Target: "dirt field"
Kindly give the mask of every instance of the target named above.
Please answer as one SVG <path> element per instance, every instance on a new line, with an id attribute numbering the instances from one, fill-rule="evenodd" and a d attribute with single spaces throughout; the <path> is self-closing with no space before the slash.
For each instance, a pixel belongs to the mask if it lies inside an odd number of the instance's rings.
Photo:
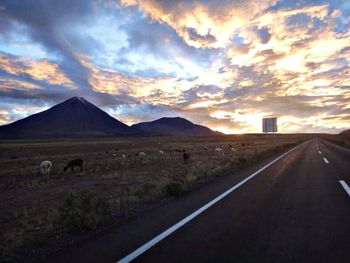
<path id="1" fill-rule="evenodd" d="M 0 212 L 0 244 L 2 255 L 10 255 L 9 259 L 19 251 L 32 249 L 71 239 L 108 223 L 112 217 L 114 221 L 135 214 L 149 205 L 176 195 L 191 188 L 195 184 L 223 174 L 227 170 L 234 169 L 272 153 L 284 150 L 292 145 L 312 137 L 312 135 L 234 135 L 236 136 L 209 137 L 147 137 L 140 138 L 76 139 L 33 141 L 0 141 L 0 189 L 1 193 Z M 68 161 L 80 157 L 84 162 L 84 169 L 81 173 L 78 168 L 74 172 L 62 170 Z M 45 160 L 50 160 L 53 164 L 50 177 L 45 177 L 40 174 L 39 164 Z M 186 150 L 191 156 L 187 164 L 183 160 L 183 153 L 175 150 Z M 222 147 L 224 156 L 215 152 L 216 147 Z M 146 157 L 138 156 L 139 152 L 144 152 Z"/>

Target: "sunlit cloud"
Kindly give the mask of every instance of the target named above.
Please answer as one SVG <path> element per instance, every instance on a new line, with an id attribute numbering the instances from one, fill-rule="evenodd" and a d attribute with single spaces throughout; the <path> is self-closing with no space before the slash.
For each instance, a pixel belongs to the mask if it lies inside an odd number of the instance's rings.
<path id="1" fill-rule="evenodd" d="M 35 80 L 41 80 L 53 85 L 60 85 L 68 87 L 73 87 L 73 83 L 64 73 L 60 71 L 59 66 L 44 59 L 38 60 L 30 60 L 23 57 L 8 57 L 4 54 L 0 54 L 0 69 L 8 73 L 19 76 L 22 75 L 26 75 L 30 77 Z"/>
<path id="2" fill-rule="evenodd" d="M 0 123 L 5 123 L 47 107 L 73 94 L 91 98 L 113 116 L 129 124 L 165 116 L 181 116 L 226 133 L 261 132 L 261 118 L 272 115 L 278 116 L 279 132 L 338 132 L 350 126 L 350 11 L 342 1 L 311 1 L 273 0 L 253 1 L 249 0 L 215 1 L 165 1 L 143 0 L 101 1 L 99 5 L 91 1 L 74 0 L 75 5 L 69 9 L 66 0 L 56 6 L 48 4 L 44 9 L 40 3 L 25 4 L 31 15 L 26 15 L 6 1 L 0 11 L 0 65 L 0 102 L 8 105 L 0 115 Z M 47 14 L 39 14 L 37 10 L 46 10 Z M 45 101 L 37 106 L 33 105 L 38 101 Z M 37 25 L 48 24 L 44 28 Z M 46 22 L 43 17 L 50 17 Z"/>
<path id="3" fill-rule="evenodd" d="M 17 89 L 26 90 L 37 89 L 41 89 L 42 87 L 38 85 L 25 81 L 6 77 L 2 77 L 0 80 L 0 90 L 8 90 Z"/>
<path id="4" fill-rule="evenodd" d="M 10 114 L 7 110 L 1 109 L 0 110 L 0 125 L 7 124 L 11 119 Z"/>
<path id="5" fill-rule="evenodd" d="M 124 7 L 136 5 L 153 20 L 166 24 L 174 28 L 179 35 L 190 45 L 197 47 L 225 47 L 230 40 L 234 30 L 237 30 L 254 17 L 264 11 L 265 7 L 266 8 L 277 1 L 272 0 L 250 1 L 251 0 L 242 1 L 238 0 L 230 1 L 203 2 L 199 1 L 157 1 L 149 0 L 145 1 L 129 0 L 120 0 L 120 6 Z"/>
<path id="6" fill-rule="evenodd" d="M 5 102 L 1 104 L 0 113 L 0 124 L 2 125 L 10 123 L 27 116 L 47 109 L 49 107 L 45 105 L 37 105 L 34 103 L 29 105 L 21 103 L 11 102 Z"/>

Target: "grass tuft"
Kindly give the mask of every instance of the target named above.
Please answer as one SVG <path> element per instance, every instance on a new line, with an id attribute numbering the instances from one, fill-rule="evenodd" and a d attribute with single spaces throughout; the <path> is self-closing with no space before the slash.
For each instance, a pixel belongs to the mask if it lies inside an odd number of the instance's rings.
<path id="1" fill-rule="evenodd" d="M 166 185 L 166 191 L 168 195 L 173 196 L 178 196 L 182 194 L 185 190 L 185 184 L 183 182 L 177 181 L 172 181 Z"/>
<path id="2" fill-rule="evenodd" d="M 63 203 L 59 208 L 59 222 L 69 230 L 73 232 L 80 232 L 84 230 L 88 230 L 95 229 L 99 225 L 105 222 L 111 213 L 111 207 L 106 197 L 94 191 L 89 190 L 85 190 L 77 193 L 70 192 L 65 195 Z"/>

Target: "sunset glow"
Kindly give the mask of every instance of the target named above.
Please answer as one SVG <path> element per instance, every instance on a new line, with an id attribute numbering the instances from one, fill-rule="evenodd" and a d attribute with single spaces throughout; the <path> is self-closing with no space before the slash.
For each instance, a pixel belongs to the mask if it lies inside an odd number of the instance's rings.
<path id="1" fill-rule="evenodd" d="M 307 1 L 282 0 L 182 1 L 129 0 L 113 1 L 38 1 L 24 0 L 18 4 L 11 0 L 0 1 L 0 124 L 6 124 L 47 108 L 72 96 L 82 96 L 99 106 L 119 120 L 129 124 L 141 121 L 147 121 L 167 116 L 180 116 L 225 133 L 261 132 L 261 119 L 266 116 L 278 116 L 279 132 L 327 132 L 336 133 L 350 126 L 350 3 L 342 0 L 326 1 L 313 0 Z"/>

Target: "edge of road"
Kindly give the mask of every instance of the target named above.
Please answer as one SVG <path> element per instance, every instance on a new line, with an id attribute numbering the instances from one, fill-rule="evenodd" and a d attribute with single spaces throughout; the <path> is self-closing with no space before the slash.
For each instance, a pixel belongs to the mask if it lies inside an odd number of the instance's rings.
<path id="1" fill-rule="evenodd" d="M 64 247 L 53 253 L 47 255 L 41 261 L 48 262 L 76 262 L 77 259 L 87 262 L 94 262 L 94 254 L 87 252 L 95 250 L 97 244 L 99 247 L 98 255 L 103 255 L 113 262 L 128 254 L 147 242 L 153 237 L 161 233 L 166 229 L 180 221 L 185 217 L 206 204 L 211 200 L 224 192 L 229 188 L 243 180 L 272 161 L 284 154 L 289 153 L 291 149 L 298 148 L 317 138 L 313 137 L 277 152 L 271 153 L 260 159 L 255 163 L 243 166 L 237 169 L 226 172 L 214 180 L 205 181 L 203 184 L 199 184 L 179 197 L 174 199 L 170 199 L 152 208 L 142 211 L 136 215 L 125 219 L 102 230 L 94 233 L 87 238 L 68 247 Z M 162 214 L 162 220 L 153 220 L 160 214 Z M 144 222 L 148 222 L 147 226 Z M 137 240 L 134 236 L 138 236 Z"/>
<path id="2" fill-rule="evenodd" d="M 227 190 L 204 205 L 187 216 L 183 219 L 167 229 L 126 256 L 117 261 L 117 263 L 127 263 L 133 260 L 164 239 L 183 226 L 187 223 L 195 218 L 203 212 L 211 207 L 233 192 L 237 189 L 269 167 L 296 149 L 310 141 L 308 140 L 288 150 L 271 161 L 258 170 L 253 173 L 249 175 L 238 183 L 234 185 Z"/>
<path id="3" fill-rule="evenodd" d="M 332 142 L 326 139 L 322 138 L 317 138 L 319 139 L 326 144 L 330 145 L 337 148 L 349 153 L 350 153 L 350 149 L 343 147 Z"/>

